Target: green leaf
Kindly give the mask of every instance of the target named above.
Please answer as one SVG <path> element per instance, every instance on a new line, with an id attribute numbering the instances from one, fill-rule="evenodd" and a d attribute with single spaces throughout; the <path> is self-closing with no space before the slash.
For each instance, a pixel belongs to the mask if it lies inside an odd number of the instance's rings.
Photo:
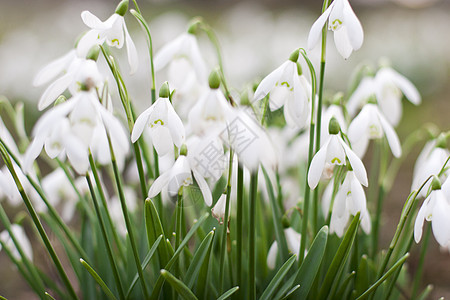
<path id="1" fill-rule="evenodd" d="M 162 235 L 164 241 L 166 240 L 160 218 L 158 213 L 154 204 L 150 199 L 146 199 L 145 202 L 145 212 L 144 210 L 147 237 L 148 241 L 148 245 L 154 245 L 155 240 L 158 236 Z M 166 265 L 169 260 L 169 255 L 168 250 L 165 243 L 163 242 L 159 248 L 158 246 L 158 253 L 160 261 L 160 265 L 162 266 Z"/>
<path id="2" fill-rule="evenodd" d="M 428 299 L 428 297 L 430 293 L 433 289 L 433 286 L 432 285 L 428 285 L 424 290 L 419 296 L 417 299 L 418 300 L 424 300 Z"/>
<path id="3" fill-rule="evenodd" d="M 142 263 L 142 270 L 144 270 L 146 268 L 157 249 L 163 237 L 164 236 L 160 235 L 153 245 L 151 249 L 149 251 L 147 255 Z M 134 287 L 138 281 L 139 279 L 139 274 L 136 273 L 130 286 L 127 292 L 127 294 L 126 298 L 130 298 L 129 297 Z"/>
<path id="4" fill-rule="evenodd" d="M 355 286 L 356 294 L 359 295 L 363 293 L 367 288 L 369 285 L 368 263 L 368 260 L 367 255 L 363 255 L 361 258 L 359 265 L 358 263 L 358 268 L 356 274 L 355 282 Z"/>
<path id="5" fill-rule="evenodd" d="M 187 271 L 184 276 L 186 284 L 190 288 L 192 288 L 203 264 L 203 263 L 208 255 L 211 248 L 214 236 L 215 230 L 212 230 L 204 239 L 195 253 L 191 263 Z"/>
<path id="6" fill-rule="evenodd" d="M 282 299 L 282 300 L 289 299 L 289 297 L 291 297 L 295 291 L 297 291 L 300 287 L 300 285 L 297 285 L 295 286 L 289 291 L 288 292 Z"/>
<path id="7" fill-rule="evenodd" d="M 194 225 L 187 234 L 183 240 L 180 244 L 176 251 L 165 267 L 166 270 L 170 270 L 173 265 L 177 260 L 184 247 L 185 247 L 188 242 L 196 232 L 198 228 L 202 225 L 209 215 L 209 213 L 205 213 Z M 149 299 L 158 299 L 160 291 L 164 282 L 164 277 L 160 275 L 158 278 L 151 295 Z"/>
<path id="8" fill-rule="evenodd" d="M 272 299 L 273 295 L 276 291 L 279 285 L 287 274 L 290 269 L 295 262 L 297 257 L 296 255 L 292 255 L 283 265 L 278 271 L 269 284 L 263 293 L 260 298 L 261 300 Z"/>
<path id="9" fill-rule="evenodd" d="M 175 277 L 169 272 L 168 271 L 163 269 L 161 272 L 162 277 L 167 280 L 170 285 L 174 288 L 183 299 L 190 300 L 196 300 L 198 299 L 190 289 L 180 280 Z"/>
<path id="10" fill-rule="evenodd" d="M 230 289 L 220 296 L 217 300 L 224 300 L 228 298 L 232 295 L 237 291 L 239 290 L 239 287 L 237 286 L 235 287 L 234 287 Z"/>
<path id="11" fill-rule="evenodd" d="M 332 299 L 345 299 L 349 297 L 344 297 L 346 290 L 350 283 L 353 278 L 355 277 L 356 273 L 355 271 L 354 271 L 347 275 L 347 276 L 342 283 L 339 289 Z"/>
<path id="12" fill-rule="evenodd" d="M 91 266 L 86 262 L 82 259 L 80 259 L 81 264 L 84 266 L 94 279 L 99 285 L 108 297 L 109 299 L 116 300 L 116 298 L 114 295 L 103 280 Z"/>
<path id="13" fill-rule="evenodd" d="M 360 213 L 358 212 L 354 217 L 342 240 L 342 241 L 329 267 L 321 286 L 318 299 L 327 299 L 328 295 L 332 288 L 335 279 L 339 277 L 339 275 L 342 271 L 346 262 L 354 241 L 360 221 Z"/>

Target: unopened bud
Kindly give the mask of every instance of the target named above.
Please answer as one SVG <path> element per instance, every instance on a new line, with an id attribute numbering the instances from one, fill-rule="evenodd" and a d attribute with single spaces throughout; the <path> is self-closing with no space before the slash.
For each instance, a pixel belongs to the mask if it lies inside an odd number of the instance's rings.
<path id="1" fill-rule="evenodd" d="M 293 51 L 290 55 L 289 60 L 293 61 L 291 62 L 296 62 L 298 61 L 299 53 L 299 49 L 297 49 Z"/>
<path id="2" fill-rule="evenodd" d="M 291 223 L 290 225 L 290 221 L 289 218 L 285 215 L 283 215 L 281 220 L 282 222 L 283 228 L 285 228 L 285 229 L 290 227 Z"/>
<path id="3" fill-rule="evenodd" d="M 169 98 L 170 94 L 170 90 L 169 85 L 167 81 L 165 81 L 162 85 L 159 91 L 159 97 L 162 98 Z"/>
<path id="4" fill-rule="evenodd" d="M 128 10 L 129 2 L 128 0 L 122 0 L 118 5 L 115 11 L 115 13 L 123 17 Z"/>
<path id="5" fill-rule="evenodd" d="M 220 78 L 219 71 L 216 67 L 210 74 L 208 79 L 209 85 L 211 89 L 218 89 L 220 85 Z"/>
<path id="6" fill-rule="evenodd" d="M 330 134 L 337 135 L 340 131 L 340 127 L 339 123 L 335 117 L 332 117 L 330 120 L 329 125 L 329 129 L 328 127 L 329 133 Z"/>

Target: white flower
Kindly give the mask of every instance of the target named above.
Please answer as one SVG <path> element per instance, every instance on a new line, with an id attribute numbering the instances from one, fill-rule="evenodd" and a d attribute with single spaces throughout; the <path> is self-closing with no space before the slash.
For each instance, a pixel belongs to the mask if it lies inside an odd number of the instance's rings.
<path id="1" fill-rule="evenodd" d="M 352 116 L 356 113 L 357 109 L 365 104 L 370 97 L 375 96 L 379 106 L 388 121 L 394 126 L 398 124 L 402 115 L 402 106 L 401 101 L 403 93 L 411 103 L 417 105 L 421 103 L 421 97 L 419 93 L 412 83 L 406 78 L 391 68 L 387 67 L 380 68 L 375 77 L 364 77 L 361 81 L 358 87 L 350 97 L 347 105 L 348 113 Z"/>
<path id="2" fill-rule="evenodd" d="M 130 36 L 123 16 L 115 13 L 103 22 L 94 15 L 88 11 L 82 11 L 81 16 L 84 23 L 91 29 L 79 40 L 77 47 L 77 52 L 80 57 L 85 57 L 93 45 L 101 45 L 105 42 L 110 46 L 121 49 L 126 42 L 126 49 L 127 47 L 128 60 L 130 67 L 130 74 L 132 74 L 138 69 L 138 54 L 134 43 Z"/>
<path id="3" fill-rule="evenodd" d="M 117 195 L 113 195 L 110 199 L 108 207 L 110 213 L 112 221 L 113 219 L 114 226 L 121 236 L 125 236 L 127 233 L 127 229 L 123 214 L 121 202 Z M 126 201 L 128 211 L 131 213 L 135 212 L 138 206 L 137 203 L 137 197 L 135 191 L 131 188 L 125 185 L 124 189 L 124 193 Z"/>
<path id="4" fill-rule="evenodd" d="M 342 132 L 346 133 L 347 131 L 347 123 L 344 116 L 343 112 L 342 107 L 338 105 L 332 104 L 324 110 L 322 114 L 321 131 L 321 145 L 323 145 L 325 141 L 327 141 L 329 137 L 328 125 L 330 121 L 333 117 L 337 120 L 340 126 Z"/>
<path id="5" fill-rule="evenodd" d="M 365 186 L 367 186 L 368 182 L 366 170 L 360 158 L 349 148 L 338 134 L 330 134 L 330 137 L 315 155 L 312 160 L 308 174 L 308 183 L 310 188 L 315 189 L 327 164 L 328 165 L 346 165 L 346 159 L 347 157 L 358 181 Z"/>
<path id="6" fill-rule="evenodd" d="M 443 190 L 439 189 L 435 190 L 432 190 L 429 196 L 425 200 L 417 215 L 414 227 L 414 238 L 417 244 L 419 242 L 422 236 L 423 227 L 423 223 L 425 219 L 432 222 L 432 231 L 438 243 L 443 247 L 448 247 L 450 244 L 450 202 L 445 196 Z"/>
<path id="7" fill-rule="evenodd" d="M 299 255 L 298 254 L 300 249 L 301 235 L 302 234 L 298 233 L 293 229 L 289 227 L 289 228 L 284 229 L 284 232 L 289 252 L 297 255 L 297 260 Z M 270 269 L 274 269 L 276 266 L 276 260 L 278 252 L 278 246 L 277 241 L 274 241 L 274 242 L 269 249 L 267 256 L 267 264 Z"/>
<path id="8" fill-rule="evenodd" d="M 18 243 L 23 251 L 25 255 L 29 260 L 33 260 L 33 253 L 31 244 L 25 233 L 25 232 L 21 226 L 16 224 L 11 224 L 11 230 Z M 12 255 L 21 262 L 22 258 L 13 241 L 8 231 L 4 230 L 4 231 L 0 233 L 0 239 L 4 245 L 8 250 L 12 252 Z M 2 249 L 2 245 L 0 243 L 0 250 Z"/>
<path id="9" fill-rule="evenodd" d="M 207 80 L 207 68 L 199 49 L 195 35 L 188 33 L 184 33 L 166 45 L 155 54 L 154 65 L 155 71 L 158 71 L 162 69 L 170 63 L 169 72 L 169 81 L 174 83 L 174 88 L 182 88 L 189 82 L 187 79 L 191 78 L 194 72 L 198 81 L 206 84 Z"/>
<path id="10" fill-rule="evenodd" d="M 364 231 L 369 235 L 371 228 L 370 216 L 367 210 L 366 197 L 363 188 L 359 180 L 353 171 L 348 171 L 345 178 L 336 195 L 334 200 L 330 224 L 330 233 L 336 232 L 339 237 L 341 237 L 348 222 L 350 215 L 355 215 L 360 211 L 361 224 Z M 327 206 L 324 210 L 328 212 Z"/>
<path id="11" fill-rule="evenodd" d="M 141 135 L 145 128 L 148 126 L 152 142 L 159 156 L 163 156 L 173 149 L 173 145 L 174 145 L 180 148 L 185 139 L 185 130 L 181 120 L 174 109 L 168 98 L 158 98 L 153 105 L 152 105 L 139 116 L 136 121 L 133 128 L 131 138 L 132 142 L 135 143 Z"/>
<path id="12" fill-rule="evenodd" d="M 348 1 L 349 0 L 334 0 L 326 10 L 316 21 L 311 28 L 308 38 L 308 48 L 313 49 L 319 42 L 322 32 L 323 27 L 328 19 L 328 29 L 334 31 L 334 39 L 336 47 L 341 56 L 346 59 L 350 56 L 353 50 L 358 50 L 362 45 L 364 37 L 362 26 L 352 9 Z"/>
<path id="13" fill-rule="evenodd" d="M 385 135 L 392 152 L 395 157 L 400 157 L 402 152 L 399 139 L 394 129 L 385 118 L 376 105 L 370 103 L 365 105 L 359 114 L 353 120 L 349 126 L 348 131 L 348 137 L 355 152 L 359 157 L 363 157 L 367 149 L 369 139 L 377 139 L 381 138 Z"/>
<path id="14" fill-rule="evenodd" d="M 223 224 L 224 223 L 226 204 L 226 194 L 222 194 L 220 198 L 218 200 L 215 205 L 211 210 L 212 216 L 218 220 L 219 224 Z"/>
<path id="15" fill-rule="evenodd" d="M 269 98 L 269 106 L 272 111 L 279 109 L 284 105 L 284 114 L 287 124 L 292 127 L 303 128 L 307 124 L 310 113 L 309 102 L 311 94 L 311 86 L 304 75 L 298 76 L 297 63 L 289 59 L 263 79 L 255 92 L 254 100 L 257 101 L 263 98 L 270 93 Z"/>
<path id="16" fill-rule="evenodd" d="M 204 199 L 206 205 L 211 206 L 212 202 L 212 196 L 211 191 L 207 183 L 201 174 L 196 170 L 191 168 L 188 158 L 184 155 L 180 155 L 176 161 L 172 168 L 163 173 L 154 181 L 149 190 L 148 197 L 152 198 L 161 192 L 164 187 L 167 187 L 169 195 L 174 198 L 178 194 L 180 187 L 185 186 L 191 185 L 193 182 L 193 175 L 200 189 Z"/>

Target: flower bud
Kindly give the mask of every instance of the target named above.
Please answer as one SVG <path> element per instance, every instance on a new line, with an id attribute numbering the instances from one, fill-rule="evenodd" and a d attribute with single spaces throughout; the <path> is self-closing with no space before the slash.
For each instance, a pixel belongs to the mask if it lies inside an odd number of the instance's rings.
<path id="1" fill-rule="evenodd" d="M 219 71 L 216 67 L 210 74 L 208 79 L 209 85 L 211 89 L 218 89 L 220 85 L 220 78 Z"/>
<path id="2" fill-rule="evenodd" d="M 115 11 L 115 13 L 116 13 L 121 16 L 124 16 L 127 11 L 128 11 L 129 1 L 127 0 L 122 0 L 118 5 Z"/>
<path id="3" fill-rule="evenodd" d="M 167 81 L 165 81 L 162 85 L 159 91 L 159 97 L 162 98 L 169 98 L 170 94 L 170 90 L 169 85 Z"/>
<path id="4" fill-rule="evenodd" d="M 182 144 L 182 146 L 180 148 L 180 155 L 187 156 L 188 151 L 187 148 L 186 144 Z"/>
<path id="5" fill-rule="evenodd" d="M 330 119 L 329 126 L 329 134 L 334 134 L 334 135 L 338 134 L 340 130 L 340 126 L 339 123 L 335 117 L 334 116 Z"/>
<path id="6" fill-rule="evenodd" d="M 299 49 L 297 49 L 293 51 L 290 55 L 289 60 L 293 61 L 291 62 L 296 62 L 298 61 L 299 53 Z"/>
<path id="7" fill-rule="evenodd" d="M 285 215 L 283 215 L 281 221 L 284 229 L 289 228 L 291 225 L 289 218 Z"/>
<path id="8" fill-rule="evenodd" d="M 219 224 L 223 224 L 224 223 L 226 204 L 226 194 L 222 194 L 222 195 L 218 200 L 216 204 L 211 210 L 212 215 L 218 220 Z"/>
<path id="9" fill-rule="evenodd" d="M 432 190 L 437 190 L 441 189 L 441 183 L 437 176 L 434 175 L 432 181 L 431 186 Z"/>
<path id="10" fill-rule="evenodd" d="M 94 45 L 89 51 L 86 56 L 86 59 L 91 59 L 89 60 L 97 61 L 99 54 L 100 49 L 98 45 Z"/>

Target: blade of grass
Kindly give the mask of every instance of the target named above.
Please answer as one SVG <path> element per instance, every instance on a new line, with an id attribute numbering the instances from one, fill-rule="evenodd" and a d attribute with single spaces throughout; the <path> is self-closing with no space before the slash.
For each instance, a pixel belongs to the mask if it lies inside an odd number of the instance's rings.
<path id="1" fill-rule="evenodd" d="M 236 287 L 234 287 L 230 289 L 220 296 L 217 300 L 223 300 L 227 299 L 231 296 L 240 289 L 239 288 L 237 285 Z"/>
<path id="2" fill-rule="evenodd" d="M 169 272 L 169 271 L 162 269 L 161 272 L 162 277 L 176 290 L 181 298 L 182 298 L 186 300 L 196 300 L 198 299 L 194 294 L 182 281 L 178 279 Z"/>
<path id="3" fill-rule="evenodd" d="M 104 292 L 108 297 L 108 298 L 112 300 L 116 300 L 116 298 L 114 295 L 103 280 L 91 266 L 86 262 L 82 259 L 80 259 L 80 262 L 86 269 L 94 279 L 97 282 Z"/>
<path id="4" fill-rule="evenodd" d="M 272 299 L 272 298 L 276 291 L 278 287 L 284 279 L 290 269 L 295 262 L 297 257 L 296 255 L 292 255 L 283 265 L 278 271 L 262 294 L 260 298 L 262 300 L 267 300 Z"/>

